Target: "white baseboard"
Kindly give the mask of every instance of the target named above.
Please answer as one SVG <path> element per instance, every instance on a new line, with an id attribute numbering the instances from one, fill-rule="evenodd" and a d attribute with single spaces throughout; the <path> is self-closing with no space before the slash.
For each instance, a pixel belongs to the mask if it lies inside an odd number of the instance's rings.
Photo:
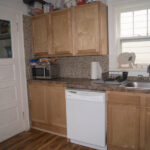
<path id="1" fill-rule="evenodd" d="M 70 139 L 70 142 L 73 143 L 77 144 L 88 147 L 93 148 L 97 150 L 107 150 L 107 146 L 103 147 L 101 147 L 99 146 L 86 143 L 85 143 L 78 141 Z"/>

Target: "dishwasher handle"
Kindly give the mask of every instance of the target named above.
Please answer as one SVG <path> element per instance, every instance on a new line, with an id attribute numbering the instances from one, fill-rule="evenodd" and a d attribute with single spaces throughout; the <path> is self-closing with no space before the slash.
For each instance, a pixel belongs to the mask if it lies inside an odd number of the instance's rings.
<path id="1" fill-rule="evenodd" d="M 78 101 L 82 102 L 80 101 L 85 102 L 94 102 L 101 103 L 105 104 L 106 103 L 105 99 L 89 99 L 75 98 L 70 98 L 68 99 L 67 97 L 66 101 L 70 102 L 68 101 L 80 102 Z"/>
<path id="2" fill-rule="evenodd" d="M 77 96 L 88 97 L 86 96 L 91 97 L 95 97 L 98 96 L 96 97 L 103 96 L 104 97 L 105 96 L 105 92 L 97 91 L 99 92 L 95 91 L 85 91 L 71 90 L 66 90 L 66 95 L 71 96 Z"/>

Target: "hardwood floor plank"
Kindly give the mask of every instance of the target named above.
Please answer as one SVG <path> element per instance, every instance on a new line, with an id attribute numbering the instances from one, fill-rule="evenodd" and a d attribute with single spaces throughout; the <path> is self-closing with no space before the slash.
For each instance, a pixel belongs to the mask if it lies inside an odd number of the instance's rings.
<path id="1" fill-rule="evenodd" d="M 36 139 L 32 140 L 32 142 L 30 141 L 29 140 L 27 144 L 26 142 L 24 147 L 23 144 L 20 148 L 22 149 L 20 150 L 29 150 L 27 149 L 32 148 L 32 150 L 36 150 L 40 147 L 48 142 L 54 138 L 54 136 L 52 135 L 43 134 L 43 135 L 39 137 Z"/>
<path id="2" fill-rule="evenodd" d="M 1 150 L 5 149 L 6 150 L 15 147 L 15 148 L 23 143 L 28 140 L 33 139 L 33 138 L 38 136 L 44 133 L 40 132 L 36 132 L 38 131 L 35 132 L 34 130 L 29 130 L 31 131 L 21 133 L 5 141 L 1 143 L 0 144 L 0 150 L 3 149 Z"/>
<path id="3" fill-rule="evenodd" d="M 32 129 L 33 130 L 29 130 L 31 131 L 21 133 L 1 143 L 0 144 L 0 150 L 95 150 L 90 148 L 89 148 L 75 144 L 68 142 L 67 138 L 62 137 L 55 135 L 40 131 Z"/>

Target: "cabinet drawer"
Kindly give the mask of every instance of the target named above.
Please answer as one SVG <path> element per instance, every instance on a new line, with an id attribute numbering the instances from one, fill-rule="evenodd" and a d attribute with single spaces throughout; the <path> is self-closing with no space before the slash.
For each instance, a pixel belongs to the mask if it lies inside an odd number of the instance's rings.
<path id="1" fill-rule="evenodd" d="M 131 93 L 123 92 L 109 92 L 111 91 L 107 92 L 107 102 L 111 104 L 120 104 L 133 105 L 140 106 L 140 99 L 141 99 L 140 95 L 135 94 Z"/>

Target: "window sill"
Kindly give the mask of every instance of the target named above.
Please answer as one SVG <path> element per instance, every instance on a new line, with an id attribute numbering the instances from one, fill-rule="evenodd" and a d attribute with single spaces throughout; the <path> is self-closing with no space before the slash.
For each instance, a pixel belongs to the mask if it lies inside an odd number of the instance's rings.
<path id="1" fill-rule="evenodd" d="M 136 76 L 141 75 L 145 77 L 149 77 L 149 73 L 148 75 L 147 70 L 146 68 L 141 68 L 139 69 L 136 68 L 132 69 L 111 69 L 109 70 L 110 74 L 120 74 L 121 75 L 123 71 L 127 71 L 128 72 L 128 76 Z"/>

